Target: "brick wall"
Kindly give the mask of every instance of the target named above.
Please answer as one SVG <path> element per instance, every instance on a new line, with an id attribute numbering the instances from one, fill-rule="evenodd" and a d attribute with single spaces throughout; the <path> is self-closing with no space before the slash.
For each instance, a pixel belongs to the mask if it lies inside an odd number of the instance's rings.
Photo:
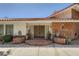
<path id="1" fill-rule="evenodd" d="M 54 30 L 56 32 L 60 32 L 63 25 L 63 29 L 68 31 L 63 34 L 71 33 L 71 35 L 73 38 L 75 34 L 78 30 L 79 29 L 77 24 L 75 23 L 70 23 L 72 22 L 68 23 L 64 22 L 66 23 L 52 23 L 52 30 Z"/>

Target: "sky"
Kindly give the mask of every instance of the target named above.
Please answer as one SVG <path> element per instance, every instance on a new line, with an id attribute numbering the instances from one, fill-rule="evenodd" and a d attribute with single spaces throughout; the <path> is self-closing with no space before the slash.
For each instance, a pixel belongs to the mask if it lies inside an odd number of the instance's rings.
<path id="1" fill-rule="evenodd" d="M 66 3 L 0 3 L 0 18 L 6 17 L 11 18 L 42 18 L 47 17 L 55 12 L 55 11 L 60 10 L 72 4 Z"/>

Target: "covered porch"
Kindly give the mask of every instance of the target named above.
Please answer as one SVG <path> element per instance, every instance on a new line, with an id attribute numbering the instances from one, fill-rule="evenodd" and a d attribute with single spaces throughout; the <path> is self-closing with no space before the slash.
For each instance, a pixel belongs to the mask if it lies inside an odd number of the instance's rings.
<path id="1" fill-rule="evenodd" d="M 13 37 L 11 42 L 13 43 L 11 44 L 18 44 L 23 43 L 27 41 L 27 35 L 29 31 L 31 35 L 31 39 L 28 40 L 39 40 L 39 38 L 41 43 L 43 40 L 43 44 L 45 42 L 46 45 L 50 43 L 52 43 L 52 41 L 46 40 L 47 38 L 47 34 L 49 30 L 50 32 L 50 25 L 53 23 L 45 21 L 40 22 L 42 21 L 1 21 L 0 24 L 0 32 L 1 36 L 0 34 L 1 39 L 2 40 L 0 41 L 5 40 L 1 38 L 7 35 L 12 35 Z"/>
<path id="2" fill-rule="evenodd" d="M 31 23 L 26 24 L 27 32 L 28 34 L 29 29 L 33 39 L 36 38 L 42 38 L 47 39 L 47 35 L 49 30 L 51 33 L 51 28 L 50 27 L 52 23 L 53 22 L 33 22 L 35 23 L 31 22 L 33 23 L 29 22 Z"/>
<path id="3" fill-rule="evenodd" d="M 72 35 L 69 37 L 73 38 L 77 38 L 76 37 L 75 35 L 79 35 L 78 29 L 79 31 L 78 25 L 79 27 L 79 22 L 76 20 L 72 21 L 74 20 L 69 21 L 71 20 L 62 20 L 58 21 L 57 19 L 57 21 L 53 20 L 46 20 L 48 21 L 44 20 L 43 21 L 42 20 L 38 21 L 1 21 L 0 24 L 0 36 L 11 35 L 13 36 L 13 39 L 12 39 L 14 43 L 18 43 L 16 42 L 21 43 L 25 42 L 27 34 L 28 34 L 29 31 L 31 35 L 31 39 L 28 40 L 36 40 L 36 41 L 40 39 L 41 42 L 41 40 L 45 40 L 49 41 L 47 40 L 48 34 L 49 31 L 51 35 L 50 39 L 52 40 L 50 40 L 53 44 L 52 39 L 53 41 L 53 34 L 55 33 L 54 43 L 60 43 L 65 44 L 65 42 L 66 38 L 65 40 L 66 36 Z M 22 38 L 23 37 L 25 38 Z"/>

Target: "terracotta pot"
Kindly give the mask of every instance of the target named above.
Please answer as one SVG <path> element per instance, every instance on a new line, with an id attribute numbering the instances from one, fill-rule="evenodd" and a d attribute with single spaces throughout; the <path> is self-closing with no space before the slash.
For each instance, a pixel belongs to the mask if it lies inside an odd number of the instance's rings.
<path id="1" fill-rule="evenodd" d="M 25 40 L 25 38 L 23 37 L 14 37 L 12 42 L 16 44 L 23 43 Z"/>
<path id="2" fill-rule="evenodd" d="M 54 41 L 56 43 L 65 44 L 65 38 L 55 38 Z"/>

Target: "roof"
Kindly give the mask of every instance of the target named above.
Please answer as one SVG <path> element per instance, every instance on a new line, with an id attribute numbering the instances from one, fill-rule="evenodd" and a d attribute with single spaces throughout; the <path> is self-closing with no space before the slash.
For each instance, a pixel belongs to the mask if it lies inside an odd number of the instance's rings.
<path id="1" fill-rule="evenodd" d="M 32 21 L 43 20 L 49 20 L 46 18 L 0 18 L 0 21 Z"/>
<path id="2" fill-rule="evenodd" d="M 55 12 L 49 16 L 48 17 L 48 18 L 52 18 L 50 17 L 55 18 L 53 16 L 58 13 L 65 10 L 66 9 L 67 9 L 75 5 L 76 4 L 78 4 L 79 6 L 79 3 L 74 3 L 70 5 L 65 8 Z"/>

